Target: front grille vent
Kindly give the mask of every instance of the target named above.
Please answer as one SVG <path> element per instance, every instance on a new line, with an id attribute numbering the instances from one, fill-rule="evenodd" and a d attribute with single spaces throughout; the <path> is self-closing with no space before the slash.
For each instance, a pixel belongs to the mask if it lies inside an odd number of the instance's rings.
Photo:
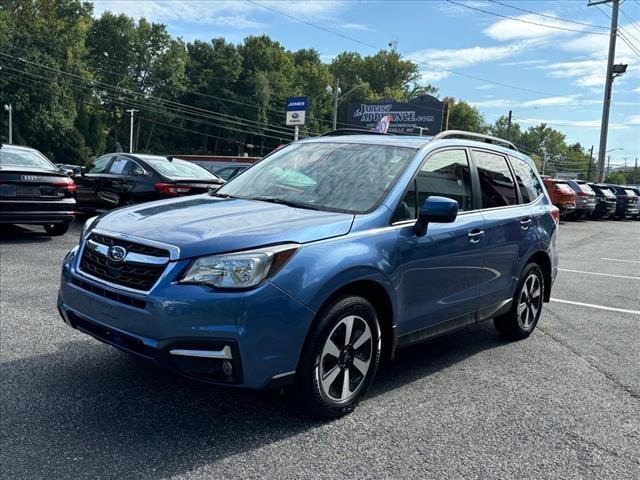
<path id="1" fill-rule="evenodd" d="M 154 286 L 165 270 L 170 256 L 170 251 L 163 249 L 92 233 L 85 244 L 80 263 L 80 270 L 84 273 L 113 284 L 141 291 L 148 291 Z M 121 261 L 113 261 L 107 254 L 109 248 L 116 245 L 123 247 L 128 255 Z"/>

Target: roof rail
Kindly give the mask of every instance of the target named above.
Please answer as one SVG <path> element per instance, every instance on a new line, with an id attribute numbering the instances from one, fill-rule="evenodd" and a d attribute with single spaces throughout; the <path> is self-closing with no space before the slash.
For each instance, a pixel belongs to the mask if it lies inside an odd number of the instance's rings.
<path id="1" fill-rule="evenodd" d="M 355 128 L 342 128 L 334 130 L 322 134 L 319 136 L 337 136 L 356 135 L 361 134 L 368 135 L 366 134 L 375 135 L 388 135 L 387 133 L 377 132 L 370 130 L 361 129 Z"/>
<path id="2" fill-rule="evenodd" d="M 488 143 L 500 145 L 501 144 L 512 150 L 519 151 L 512 142 L 496 137 L 491 136 L 483 134 L 476 133 L 459 130 L 445 130 L 435 135 L 432 140 L 436 140 L 453 137 L 468 137 L 481 139 Z"/>

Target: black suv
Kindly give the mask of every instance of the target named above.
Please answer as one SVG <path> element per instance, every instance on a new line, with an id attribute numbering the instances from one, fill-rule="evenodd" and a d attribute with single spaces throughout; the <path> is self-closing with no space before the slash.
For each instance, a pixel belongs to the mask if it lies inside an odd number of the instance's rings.
<path id="1" fill-rule="evenodd" d="M 121 206 L 173 197 L 203 193 L 219 188 L 224 182 L 221 178 L 192 162 L 160 156 L 137 154 L 113 153 L 100 156 L 90 168 L 74 176 L 78 189 L 77 193 L 78 209 L 84 211 L 102 211 Z"/>
<path id="2" fill-rule="evenodd" d="M 614 217 L 622 219 L 627 218 L 631 218 L 638 215 L 639 211 L 637 203 L 637 197 L 635 192 L 631 188 L 618 185 L 607 185 L 616 196 L 617 204 Z"/>
<path id="3" fill-rule="evenodd" d="M 595 208 L 591 215 L 591 218 L 596 219 L 603 219 L 610 218 L 615 213 L 617 204 L 616 197 L 608 185 L 600 184 L 590 183 L 588 184 L 596 195 L 596 203 Z"/>

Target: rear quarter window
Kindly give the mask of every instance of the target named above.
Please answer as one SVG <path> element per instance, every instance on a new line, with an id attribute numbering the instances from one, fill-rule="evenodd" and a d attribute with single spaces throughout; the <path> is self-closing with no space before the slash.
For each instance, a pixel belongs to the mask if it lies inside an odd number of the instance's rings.
<path id="1" fill-rule="evenodd" d="M 516 176 L 516 182 L 518 183 L 522 197 L 523 203 L 529 203 L 537 199 L 543 192 L 543 188 L 539 181 L 535 171 L 527 162 L 519 158 L 514 157 L 510 157 L 511 164 Z"/>

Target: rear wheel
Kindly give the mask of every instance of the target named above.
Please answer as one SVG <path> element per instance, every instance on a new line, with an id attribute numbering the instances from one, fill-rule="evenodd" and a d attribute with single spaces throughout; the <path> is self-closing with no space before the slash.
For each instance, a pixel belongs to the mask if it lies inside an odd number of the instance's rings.
<path id="1" fill-rule="evenodd" d="M 494 319 L 494 324 L 499 333 L 504 336 L 511 339 L 523 339 L 529 336 L 533 331 L 539 319 L 542 309 L 544 289 L 544 277 L 540 268 L 537 263 L 529 263 L 523 271 L 515 293 L 510 311 L 507 313 Z"/>
<path id="2" fill-rule="evenodd" d="M 48 224 L 44 225 L 44 228 L 47 233 L 52 236 L 59 236 L 63 235 L 68 231 L 69 227 L 69 223 L 62 223 L 60 224 Z"/>
<path id="3" fill-rule="evenodd" d="M 348 296 L 335 301 L 324 308 L 307 341 L 296 379 L 298 395 L 303 408 L 314 417 L 325 418 L 335 418 L 351 412 L 368 389 L 375 375 L 379 361 L 381 348 L 380 329 L 376 312 L 372 304 L 362 297 Z"/>

